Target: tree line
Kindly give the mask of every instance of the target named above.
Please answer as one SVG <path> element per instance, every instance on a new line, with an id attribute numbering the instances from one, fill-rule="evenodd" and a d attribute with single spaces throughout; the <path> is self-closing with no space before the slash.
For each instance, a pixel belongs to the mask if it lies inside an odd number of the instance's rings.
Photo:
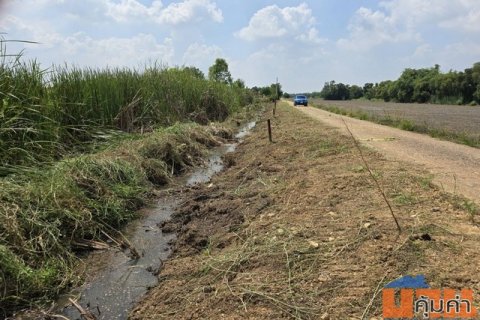
<path id="1" fill-rule="evenodd" d="M 218 58 L 213 65 L 209 68 L 208 79 L 212 81 L 218 82 L 234 86 L 240 88 L 246 88 L 245 82 L 241 79 L 233 80 L 231 74 L 229 70 L 228 64 L 224 59 Z M 279 99 L 284 93 L 281 84 L 277 83 L 273 83 L 267 86 L 261 87 L 255 86 L 251 88 L 251 91 L 257 94 L 262 95 L 267 98 L 271 100 Z M 188 67 L 184 69 L 186 69 L 198 78 L 205 79 L 205 76 L 202 71 L 197 68 L 193 67 Z"/>
<path id="2" fill-rule="evenodd" d="M 346 100 L 362 98 L 371 99 L 380 99 L 386 101 L 390 101 L 404 103 L 429 103 L 452 104 L 480 104 L 480 62 L 476 62 L 473 66 L 462 71 L 452 71 L 442 73 L 438 64 L 431 68 L 412 69 L 412 68 L 405 69 L 399 78 L 393 81 L 389 80 L 378 83 L 367 83 L 362 87 L 355 85 L 351 85 L 340 83 L 334 81 L 326 82 L 321 92 L 314 92 L 309 95 L 312 97 L 320 97 L 329 100 Z"/>
<path id="3" fill-rule="evenodd" d="M 251 88 L 252 91 L 264 96 L 270 99 L 271 100 L 277 100 L 281 97 L 285 95 L 282 89 L 282 85 L 278 83 L 273 83 L 270 85 L 262 87 L 258 87 L 256 86 Z"/>

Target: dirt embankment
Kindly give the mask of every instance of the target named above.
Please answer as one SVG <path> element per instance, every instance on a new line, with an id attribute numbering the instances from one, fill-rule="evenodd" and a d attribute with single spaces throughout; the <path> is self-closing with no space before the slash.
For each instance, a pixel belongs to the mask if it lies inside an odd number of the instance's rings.
<path id="1" fill-rule="evenodd" d="M 463 199 L 446 194 L 434 186 L 427 174 L 399 162 L 386 160 L 373 151 L 364 150 L 365 158 L 384 190 L 403 228 L 403 233 L 399 236 L 385 203 L 368 173 L 351 139 L 282 103 L 273 122 L 274 144 L 268 142 L 264 123 L 260 123 L 256 130 L 227 161 L 231 166 L 208 185 L 186 190 L 189 199 L 176 213 L 172 221 L 164 226 L 164 230 L 179 233 L 172 258 L 166 261 L 160 275 L 160 285 L 152 289 L 131 313 L 132 319 L 279 319 L 286 318 L 339 319 L 379 318 L 381 314 L 379 290 L 383 284 L 406 274 L 425 274 L 431 287 L 447 286 L 454 288 L 471 287 L 477 292 L 480 288 L 478 245 L 480 234 L 478 227 L 473 224 L 468 210 L 461 207 Z"/>

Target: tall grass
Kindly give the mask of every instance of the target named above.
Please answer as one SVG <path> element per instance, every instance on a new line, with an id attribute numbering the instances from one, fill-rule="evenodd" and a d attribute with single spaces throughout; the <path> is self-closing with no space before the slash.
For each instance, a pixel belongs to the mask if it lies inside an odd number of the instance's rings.
<path id="1" fill-rule="evenodd" d="M 193 121 L 201 123 L 222 120 L 245 105 L 252 102 L 252 97 L 246 89 L 201 79 L 187 68 L 169 68 L 155 64 L 145 67 L 142 71 L 125 68 L 109 68 L 97 69 L 60 66 L 44 69 L 35 61 L 24 62 L 21 57 L 9 58 L 2 44 L 0 54 L 3 58 L 0 64 L 0 160 L 1 164 L 0 175 L 4 175 L 16 168 L 55 160 L 73 151 L 85 149 L 93 142 L 109 135 L 111 130 L 119 130 L 127 132 L 150 131 L 158 127 L 167 126 L 180 121 Z"/>

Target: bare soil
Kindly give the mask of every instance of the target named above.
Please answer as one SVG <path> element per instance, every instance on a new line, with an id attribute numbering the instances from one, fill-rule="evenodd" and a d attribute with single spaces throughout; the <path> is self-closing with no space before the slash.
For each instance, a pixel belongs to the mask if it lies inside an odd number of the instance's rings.
<path id="1" fill-rule="evenodd" d="M 363 149 L 364 156 L 390 201 L 403 229 L 399 235 L 386 205 L 367 170 L 351 138 L 285 104 L 281 104 L 273 121 L 274 144 L 268 142 L 265 123 L 261 123 L 228 160 L 230 167 L 209 184 L 184 190 L 188 199 L 163 227 L 163 231 L 176 232 L 178 237 L 173 254 L 159 274 L 160 284 L 151 290 L 130 314 L 132 319 L 372 319 L 381 318 L 380 288 L 385 284 L 403 275 L 424 274 L 432 287 L 473 288 L 477 293 L 480 289 L 478 245 L 480 232 L 469 211 L 460 205 L 464 199 L 444 192 L 433 184 L 428 173 L 401 162 L 389 160 L 369 149 Z"/>
<path id="2" fill-rule="evenodd" d="M 458 134 L 464 134 L 471 137 L 476 138 L 480 137 L 480 106 L 450 105 L 425 104 L 405 103 L 397 103 L 363 100 L 341 101 L 332 101 L 316 99 L 313 103 L 329 106 L 334 106 L 339 107 L 347 111 L 361 111 L 366 112 L 370 115 L 382 118 L 403 119 L 411 120 L 415 124 L 442 131 L 452 132 Z"/>

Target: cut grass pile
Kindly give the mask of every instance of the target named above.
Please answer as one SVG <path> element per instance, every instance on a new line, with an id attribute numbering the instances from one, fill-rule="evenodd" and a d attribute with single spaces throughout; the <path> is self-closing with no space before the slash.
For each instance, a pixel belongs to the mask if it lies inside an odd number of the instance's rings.
<path id="1" fill-rule="evenodd" d="M 148 200 L 152 186 L 167 184 L 171 177 L 198 163 L 208 148 L 220 143 L 214 134 L 226 132 L 214 126 L 201 126 L 197 124 L 179 124 L 142 135 L 133 135 L 98 153 L 65 159 L 44 170 L 31 171 L 27 174 L 13 175 L 0 179 L 0 314 L 7 314 L 15 309 L 54 297 L 63 290 L 78 283 L 81 279 L 72 270 L 77 261 L 75 254 L 75 245 L 78 241 L 104 239 L 104 232 L 109 233 L 137 216 L 136 210 Z"/>

